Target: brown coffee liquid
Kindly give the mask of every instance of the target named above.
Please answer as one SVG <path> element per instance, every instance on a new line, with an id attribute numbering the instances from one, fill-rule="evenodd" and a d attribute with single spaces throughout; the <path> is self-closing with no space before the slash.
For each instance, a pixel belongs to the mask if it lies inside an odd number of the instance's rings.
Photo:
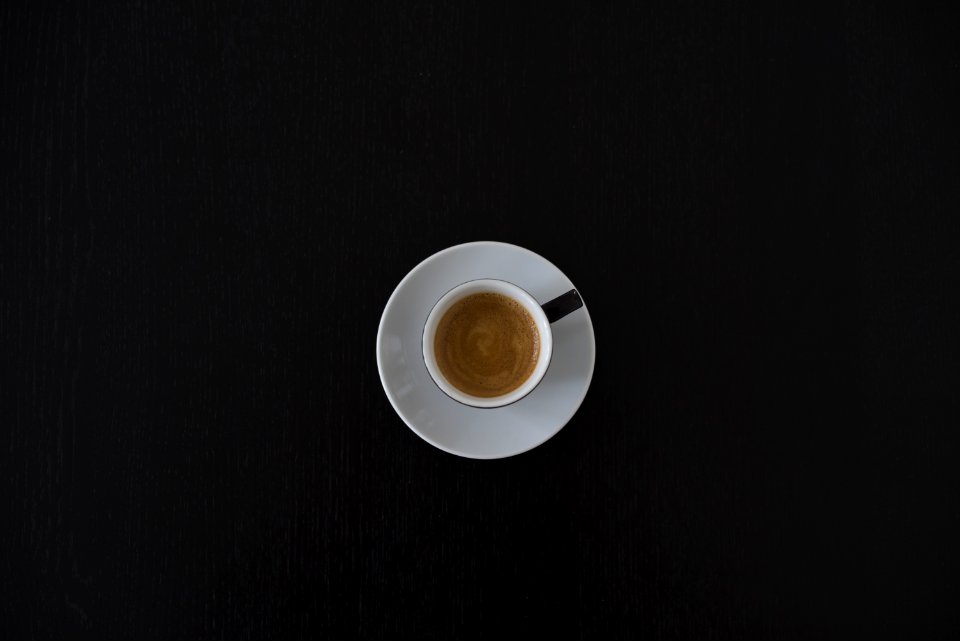
<path id="1" fill-rule="evenodd" d="M 532 316 L 520 303 L 509 297 L 498 293 L 480 293 L 468 296 L 455 303 L 443 316 L 438 325 L 434 341 L 435 356 L 440 370 L 446 379 L 459 390 L 470 395 L 487 398 L 506 394 L 521 386 L 532 374 L 539 358 L 540 342 L 539 331 Z"/>

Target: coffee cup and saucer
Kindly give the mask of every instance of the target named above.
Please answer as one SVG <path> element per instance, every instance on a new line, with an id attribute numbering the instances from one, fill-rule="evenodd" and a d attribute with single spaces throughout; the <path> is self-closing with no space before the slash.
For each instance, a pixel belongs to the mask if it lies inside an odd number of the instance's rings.
<path id="1" fill-rule="evenodd" d="M 421 262 L 399 283 L 383 310 L 377 338 L 377 364 L 384 390 L 395 411 L 414 433 L 441 450 L 467 458 L 490 459 L 507 457 L 530 450 L 551 438 L 572 418 L 585 397 L 592 378 L 595 358 L 595 339 L 589 314 L 573 284 L 556 266 L 532 251 L 511 244 L 484 241 L 463 244 L 445 249 Z"/>

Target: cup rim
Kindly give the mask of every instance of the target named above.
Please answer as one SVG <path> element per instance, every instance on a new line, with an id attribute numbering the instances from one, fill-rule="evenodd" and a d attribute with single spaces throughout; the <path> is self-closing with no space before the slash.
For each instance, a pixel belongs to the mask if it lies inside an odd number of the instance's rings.
<path id="1" fill-rule="evenodd" d="M 432 307 L 424 323 L 421 337 L 422 357 L 431 380 L 449 398 L 466 406 L 483 409 L 495 409 L 515 403 L 528 395 L 541 383 L 552 361 L 553 341 L 552 328 L 539 302 L 527 291 L 514 283 L 502 279 L 488 278 L 479 278 L 461 283 L 444 293 Z M 521 303 L 534 319 L 540 334 L 540 355 L 535 370 L 523 384 L 509 393 L 494 397 L 479 397 L 462 392 L 446 380 L 437 364 L 432 341 L 427 340 L 428 331 L 433 336 L 442 316 L 454 303 L 471 293 L 480 293 L 484 291 L 492 291 L 505 294 Z M 479 288 L 469 294 L 462 291 L 469 288 Z M 489 290 L 481 288 L 486 284 L 494 285 Z"/>

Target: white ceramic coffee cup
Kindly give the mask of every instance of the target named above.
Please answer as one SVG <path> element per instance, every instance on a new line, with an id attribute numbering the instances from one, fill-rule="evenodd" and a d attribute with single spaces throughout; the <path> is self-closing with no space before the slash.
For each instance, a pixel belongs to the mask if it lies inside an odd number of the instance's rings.
<path id="1" fill-rule="evenodd" d="M 551 323 L 583 305 L 575 289 L 542 305 L 530 294 L 520 287 L 507 281 L 492 279 L 479 279 L 466 282 L 452 289 L 439 299 L 427 317 L 422 338 L 423 359 L 429 374 L 439 388 L 452 399 L 469 406 L 480 408 L 493 408 L 505 406 L 520 400 L 536 388 L 546 373 L 551 361 L 553 349 L 553 339 Z M 477 293 L 497 293 L 507 296 L 522 305 L 533 319 L 539 333 L 540 345 L 538 360 L 532 373 L 522 385 L 506 394 L 493 397 L 479 397 L 464 393 L 449 382 L 440 371 L 434 350 L 434 341 L 437 328 L 445 313 L 456 303 L 466 297 Z"/>

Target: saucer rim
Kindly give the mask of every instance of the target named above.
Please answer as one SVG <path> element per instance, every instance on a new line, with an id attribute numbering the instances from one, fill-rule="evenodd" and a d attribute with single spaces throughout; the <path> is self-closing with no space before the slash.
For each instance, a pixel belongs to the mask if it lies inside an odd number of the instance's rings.
<path id="1" fill-rule="evenodd" d="M 590 348 L 589 371 L 585 378 L 585 386 L 571 411 L 558 425 L 555 430 L 543 439 L 529 446 L 510 453 L 490 456 L 486 455 L 477 455 L 450 448 L 433 440 L 405 417 L 385 379 L 381 351 L 382 339 L 385 321 L 390 310 L 396 303 L 397 293 L 404 285 L 432 262 L 445 254 L 469 247 L 503 247 L 519 251 L 544 261 L 575 286 L 572 280 L 552 262 L 533 251 L 517 245 L 500 241 L 472 241 L 451 246 L 434 253 L 422 260 L 414 267 L 397 283 L 384 307 L 378 327 L 376 346 L 376 356 L 378 372 L 384 391 L 395 413 L 416 435 L 434 447 L 453 455 L 478 460 L 492 460 L 512 457 L 534 449 L 551 439 L 565 427 L 581 407 L 591 386 L 595 369 L 596 353 L 596 339 L 592 321 L 585 299 L 581 310 L 586 316 L 590 331 Z M 498 410 L 503 410 L 515 404 L 492 408 L 483 408 L 494 416 Z M 521 403 L 530 396 L 518 399 L 517 403 Z"/>

